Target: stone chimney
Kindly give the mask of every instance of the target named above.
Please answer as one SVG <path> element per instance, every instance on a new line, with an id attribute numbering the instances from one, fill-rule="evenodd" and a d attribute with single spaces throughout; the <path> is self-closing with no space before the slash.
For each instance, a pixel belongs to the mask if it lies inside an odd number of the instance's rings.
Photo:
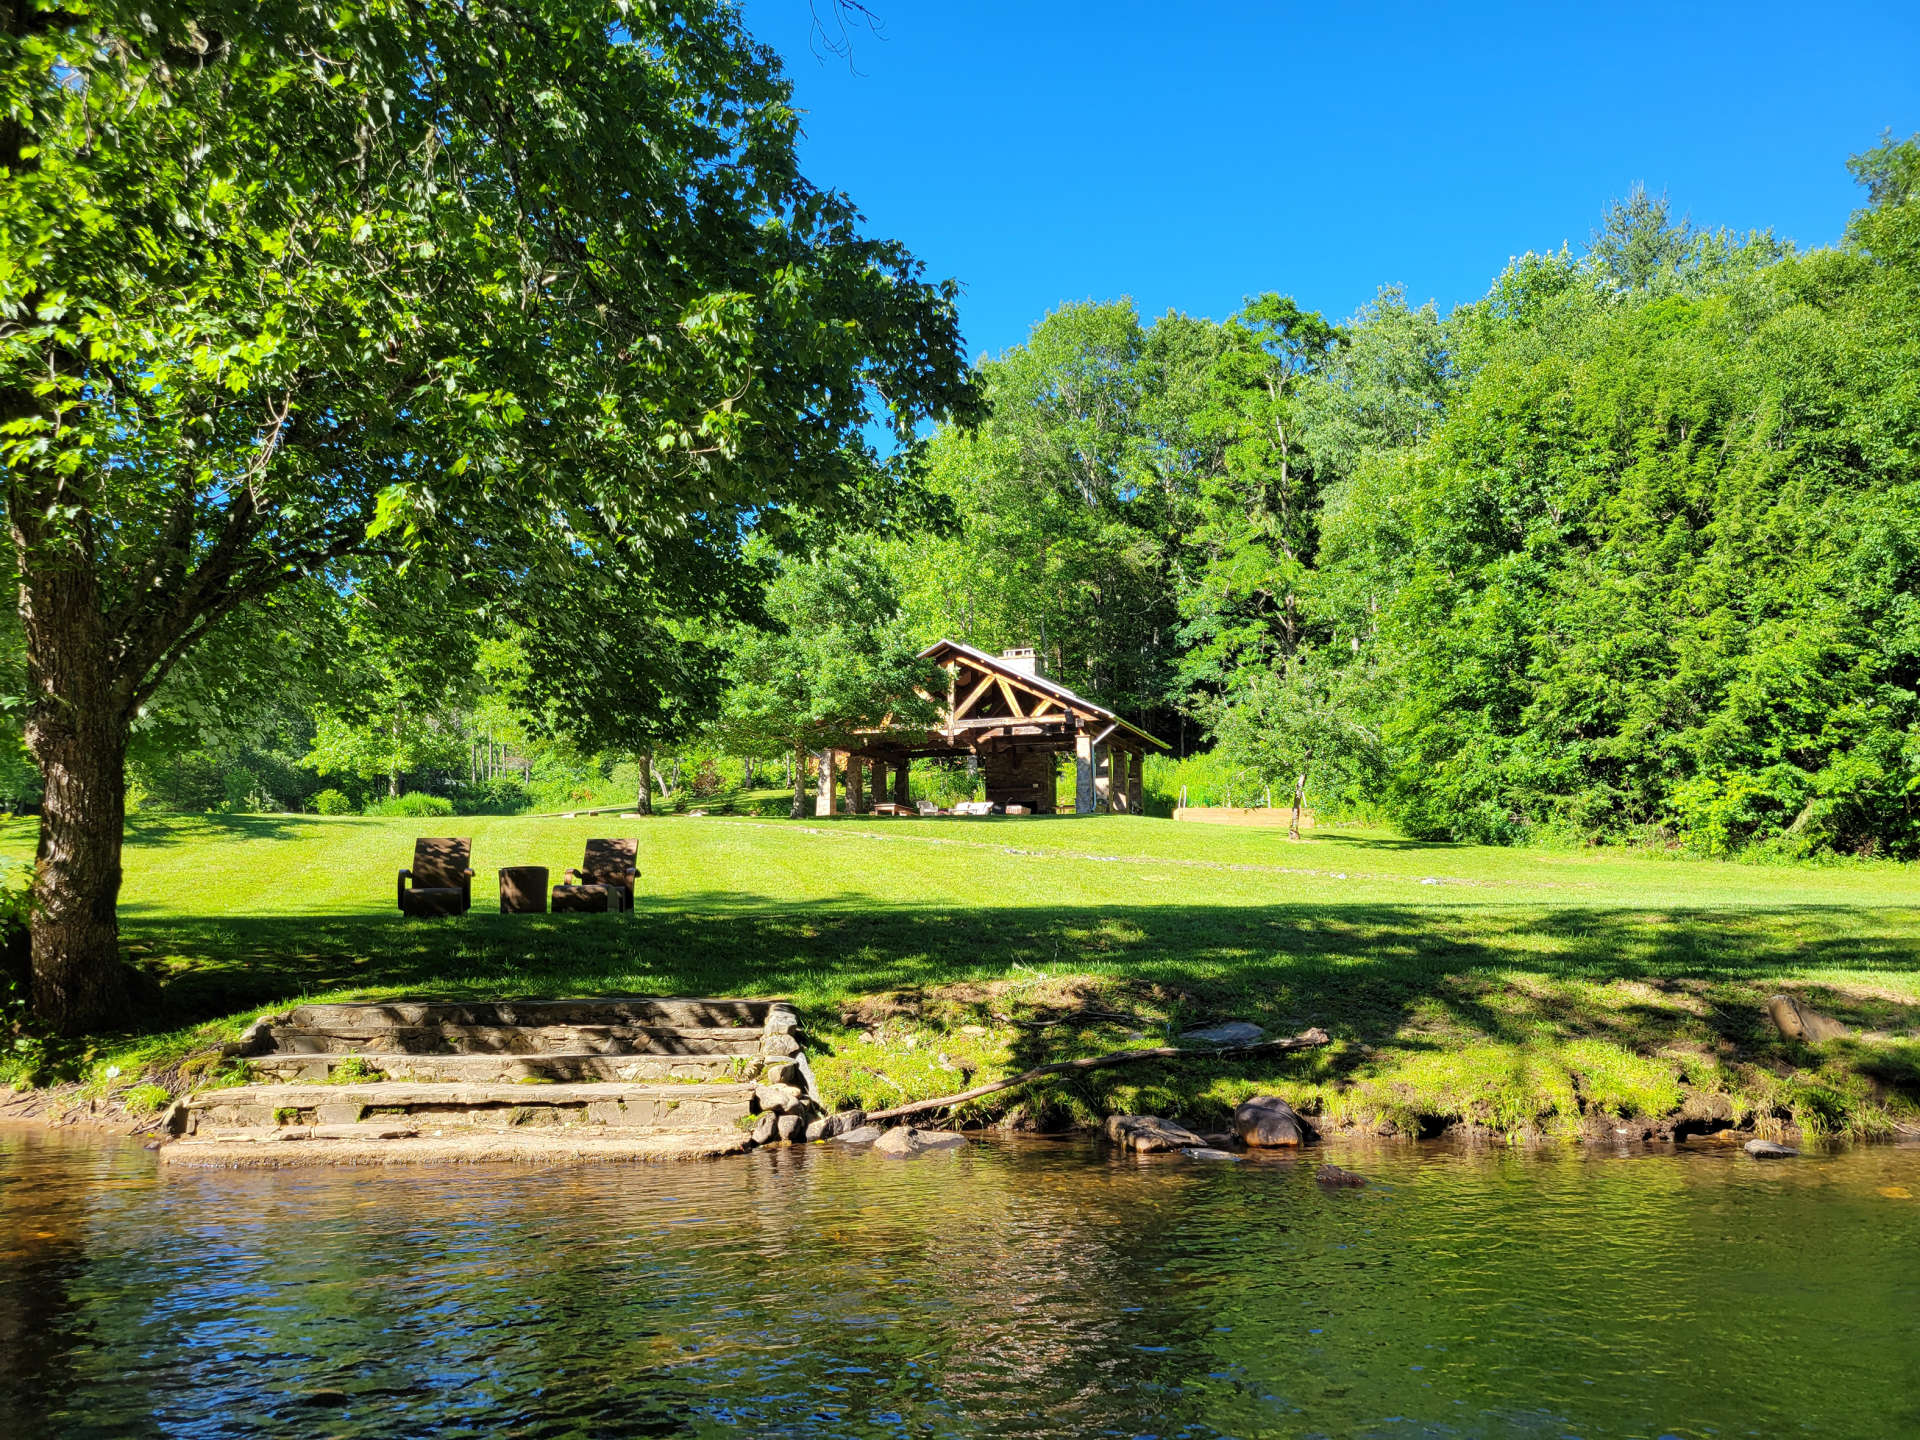
<path id="1" fill-rule="evenodd" d="M 1003 650 L 1001 657 L 1011 668 L 1031 676 L 1039 677 L 1043 674 L 1035 648 L 1029 647 L 1016 647 Z"/>

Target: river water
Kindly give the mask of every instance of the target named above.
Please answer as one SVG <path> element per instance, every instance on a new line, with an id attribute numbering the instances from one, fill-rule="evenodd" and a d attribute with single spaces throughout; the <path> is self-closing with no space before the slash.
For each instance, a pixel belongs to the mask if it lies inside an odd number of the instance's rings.
<path id="1" fill-rule="evenodd" d="M 1470 1152 L 1406 1144 L 1233 1164 L 1111 1157 L 1093 1140 L 994 1142 L 907 1162 L 822 1147 L 678 1166 L 164 1173 L 136 1143 L 0 1129 L 0 1436 L 43 1436 L 1352 1436 L 1623 1437 L 1920 1435 L 1920 1147 L 1862 1147 L 1764 1164 L 1738 1153 Z M 1312 1176 L 1324 1157 L 1370 1176 L 1367 1189 L 1328 1192 Z"/>

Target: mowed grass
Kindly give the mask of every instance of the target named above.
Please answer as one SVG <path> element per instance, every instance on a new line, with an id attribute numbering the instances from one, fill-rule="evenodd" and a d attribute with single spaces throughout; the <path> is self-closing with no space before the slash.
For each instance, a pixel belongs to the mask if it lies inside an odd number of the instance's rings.
<path id="1" fill-rule="evenodd" d="M 129 954 L 164 979 L 166 1004 L 148 1036 L 109 1039 L 99 1064 L 168 1077 L 179 1056 L 260 1009 L 307 998 L 645 993 L 788 995 L 809 1017 L 820 1082 L 834 1100 L 874 1107 L 945 1093 L 1040 1062 L 1166 1039 L 1190 1025 L 1234 1017 L 1283 1034 L 1320 1024 L 1337 1044 L 1288 1061 L 1193 1062 L 1098 1072 L 975 1107 L 980 1116 L 1012 1106 L 1086 1121 L 1115 1106 L 1216 1118 L 1253 1090 L 1278 1090 L 1331 1123 L 1421 1131 L 1460 1121 L 1507 1133 L 1606 1131 L 1610 1119 L 1700 1114 L 1734 1124 L 1872 1133 L 1904 1120 L 1920 1068 L 1920 875 L 1899 865 L 1755 866 L 1623 852 L 1561 852 L 1420 844 L 1381 831 L 1322 830 L 1295 844 L 1283 833 L 1124 817 L 969 820 L 461 819 L 424 826 L 474 837 L 475 910 L 460 919 L 402 920 L 393 887 L 423 821 L 263 816 L 138 819 L 130 826 L 121 914 Z M 635 915 L 502 917 L 493 872 L 506 864 L 578 865 L 585 838 L 608 833 L 639 837 L 641 880 Z M 1763 1018 L 1767 995 L 1788 990 L 1867 1034 L 1815 1050 L 1782 1042 Z M 0 853 L 30 854 L 30 826 L 0 829 Z"/>

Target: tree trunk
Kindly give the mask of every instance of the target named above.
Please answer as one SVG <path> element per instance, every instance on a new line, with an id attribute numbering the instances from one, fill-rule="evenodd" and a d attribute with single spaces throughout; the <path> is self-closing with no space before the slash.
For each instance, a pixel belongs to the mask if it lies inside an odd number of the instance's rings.
<path id="1" fill-rule="evenodd" d="M 652 791 L 652 755 L 650 751 L 639 751 L 636 756 L 638 769 L 638 780 L 636 804 L 636 813 L 647 817 L 653 814 Z"/>
<path id="2" fill-rule="evenodd" d="M 393 748 L 390 754 L 389 783 L 389 798 L 397 798 L 400 794 L 401 773 L 399 747 L 400 741 L 400 723 L 397 717 L 392 723 L 391 728 L 393 740 Z"/>
<path id="3" fill-rule="evenodd" d="M 1307 770 L 1303 767 L 1297 775 L 1294 791 L 1293 806 L 1289 834 L 1289 838 L 1297 841 L 1300 837 L 1300 822 L 1303 808 L 1304 788 L 1307 777 Z"/>
<path id="4" fill-rule="evenodd" d="M 806 814 L 806 751 L 803 745 L 796 743 L 791 760 L 792 789 L 791 820 L 802 820 Z"/>
<path id="5" fill-rule="evenodd" d="M 121 878 L 129 708 L 112 679 L 96 584 L 90 565 L 51 568 L 22 580 L 21 611 L 29 649 L 29 682 L 35 697 L 24 736 L 45 781 L 31 914 L 32 1000 L 36 1015 L 63 1033 L 74 1034 L 127 1020 L 131 1006 L 130 972 L 120 962 L 116 910 Z"/>

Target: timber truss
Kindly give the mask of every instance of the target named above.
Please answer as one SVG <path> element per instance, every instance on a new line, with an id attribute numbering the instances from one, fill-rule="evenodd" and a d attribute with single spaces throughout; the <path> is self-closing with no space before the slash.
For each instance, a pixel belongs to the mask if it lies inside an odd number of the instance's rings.
<path id="1" fill-rule="evenodd" d="M 1020 806 L 1035 814 L 1054 812 L 1058 757 L 1070 751 L 1075 758 L 1075 812 L 1089 814 L 1103 807 L 1119 814 L 1141 809 L 1143 759 L 1148 748 L 1166 749 L 1164 743 L 1104 707 L 1039 674 L 1032 651 L 1010 651 L 998 657 L 954 640 L 941 640 L 921 653 L 947 672 L 945 700 L 922 691 L 922 698 L 941 707 L 940 722 L 928 731 L 881 727 L 860 748 L 843 752 L 849 809 L 858 812 L 883 799 L 890 770 L 894 804 L 907 802 L 907 765 L 912 759 L 933 756 L 976 758 L 984 775 L 988 800 L 999 806 Z M 828 767 L 818 792 L 818 813 L 832 814 L 834 766 Z"/>

